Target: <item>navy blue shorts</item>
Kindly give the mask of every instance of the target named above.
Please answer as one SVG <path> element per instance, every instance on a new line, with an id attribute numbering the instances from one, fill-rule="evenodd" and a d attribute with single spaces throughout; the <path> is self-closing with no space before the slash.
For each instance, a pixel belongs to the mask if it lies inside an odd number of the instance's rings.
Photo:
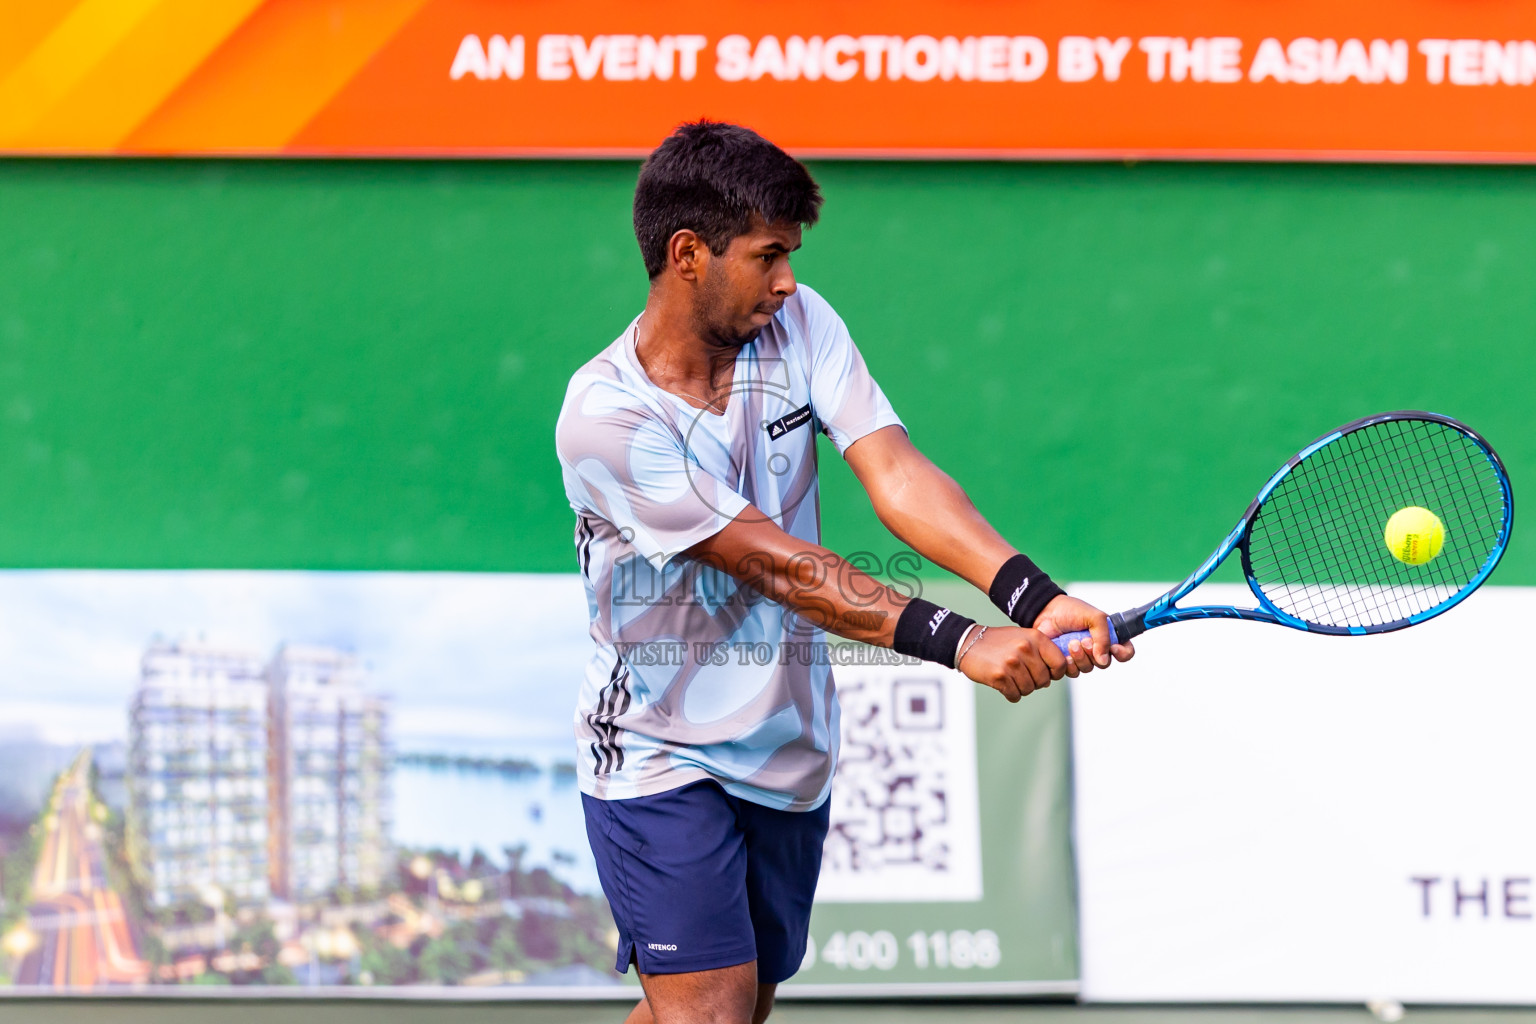
<path id="1" fill-rule="evenodd" d="M 586 824 L 602 887 L 612 908 L 620 938 L 615 969 L 624 974 L 632 961 L 643 974 L 669 974 L 713 969 L 757 961 L 759 984 L 775 984 L 795 974 L 804 956 L 811 909 L 829 820 L 830 800 L 814 811 L 792 812 L 771 809 L 729 795 L 714 781 L 703 781 L 651 796 L 603 801 L 583 794 Z"/>

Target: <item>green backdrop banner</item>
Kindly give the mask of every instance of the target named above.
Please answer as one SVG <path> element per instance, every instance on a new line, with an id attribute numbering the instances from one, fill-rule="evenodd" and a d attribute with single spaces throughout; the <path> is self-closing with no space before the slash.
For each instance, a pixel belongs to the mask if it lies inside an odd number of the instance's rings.
<path id="1" fill-rule="evenodd" d="M 627 222 L 634 163 L 232 163 L 0 161 L 0 564 L 15 566 L 360 568 L 573 571 L 570 527 L 550 431 L 569 374 L 622 329 L 644 300 L 645 280 Z M 1281 460 L 1332 426 L 1382 408 L 1427 408 L 1464 418 L 1493 440 L 1517 482 L 1536 456 L 1525 403 L 1535 375 L 1536 171 L 1527 168 L 824 163 L 814 166 L 829 200 L 795 267 L 838 307 L 917 443 L 963 484 L 1003 531 L 1063 579 L 1156 579 L 1182 576 Z M 834 548 L 893 549 L 849 474 L 830 464 L 824 475 L 826 536 Z M 1536 558 L 1516 542 L 1494 582 L 1536 583 Z"/>

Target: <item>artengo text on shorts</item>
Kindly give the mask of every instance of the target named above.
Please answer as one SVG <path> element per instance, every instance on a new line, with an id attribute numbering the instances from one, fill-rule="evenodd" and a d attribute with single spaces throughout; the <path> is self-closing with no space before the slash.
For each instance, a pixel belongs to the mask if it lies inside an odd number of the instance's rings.
<path id="1" fill-rule="evenodd" d="M 678 947 L 674 944 L 647 943 L 647 948 L 656 951 L 677 951 Z"/>

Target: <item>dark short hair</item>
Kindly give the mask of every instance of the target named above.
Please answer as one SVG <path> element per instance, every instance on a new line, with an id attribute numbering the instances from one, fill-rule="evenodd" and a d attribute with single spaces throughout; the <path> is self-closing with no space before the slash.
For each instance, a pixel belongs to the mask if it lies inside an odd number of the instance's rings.
<path id="1" fill-rule="evenodd" d="M 633 217 L 635 232 L 649 277 L 653 279 L 665 269 L 669 239 L 679 230 L 693 230 L 711 253 L 722 253 L 733 239 L 749 231 L 754 213 L 769 223 L 816 224 L 822 200 L 821 192 L 805 166 L 750 129 L 726 123 L 702 120 L 681 125 L 653 151 L 641 168 L 634 198 Z"/>

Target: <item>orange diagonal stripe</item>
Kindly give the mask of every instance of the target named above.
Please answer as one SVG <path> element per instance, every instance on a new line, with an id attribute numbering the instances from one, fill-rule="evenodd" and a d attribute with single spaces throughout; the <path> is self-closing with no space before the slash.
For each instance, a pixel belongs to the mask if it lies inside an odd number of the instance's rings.
<path id="1" fill-rule="evenodd" d="M 159 0 L 158 4 L 124 34 L 118 44 L 86 71 L 63 97 L 15 139 L 20 148 L 100 152 L 112 150 L 229 36 L 263 0 Z"/>
<path id="2" fill-rule="evenodd" d="M 276 152 L 325 105 L 427 0 L 270 0 L 120 146 L 126 152 Z"/>
<path id="3" fill-rule="evenodd" d="M 72 89 L 162 0 L 84 0 L 56 25 L 0 83 L 0 147 L 24 148 L 20 138 Z"/>
<path id="4" fill-rule="evenodd" d="M 4 79 L 78 4 L 80 0 L 30 0 L 23 2 L 0 5 L 0 80 Z"/>

